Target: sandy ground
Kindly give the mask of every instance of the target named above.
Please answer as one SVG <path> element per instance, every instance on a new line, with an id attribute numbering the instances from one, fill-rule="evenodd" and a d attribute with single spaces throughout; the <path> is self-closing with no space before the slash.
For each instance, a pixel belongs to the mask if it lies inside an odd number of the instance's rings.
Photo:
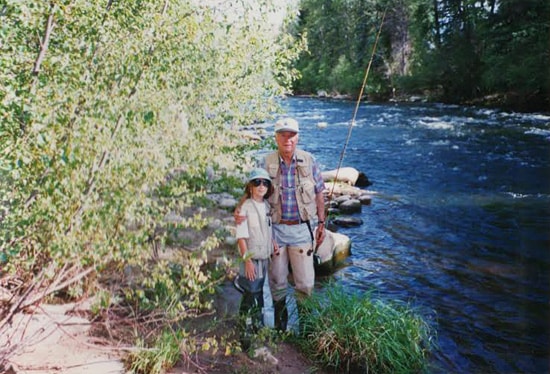
<path id="1" fill-rule="evenodd" d="M 98 340 L 89 335 L 90 323 L 87 319 L 77 316 L 79 310 L 83 310 L 85 304 L 67 304 L 63 305 L 43 305 L 32 313 L 15 315 L 11 325 L 0 337 L 0 346 L 4 347 L 10 342 L 14 350 L 7 360 L 16 374 L 78 374 L 93 373 L 116 374 L 125 373 L 124 367 L 117 350 L 113 347 L 109 347 L 106 342 Z"/>

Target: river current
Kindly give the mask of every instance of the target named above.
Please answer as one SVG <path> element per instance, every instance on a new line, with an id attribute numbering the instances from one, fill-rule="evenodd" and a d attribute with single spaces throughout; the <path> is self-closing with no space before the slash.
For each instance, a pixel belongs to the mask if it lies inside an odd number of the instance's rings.
<path id="1" fill-rule="evenodd" d="M 350 127 L 356 103 L 351 102 L 305 98 L 289 98 L 282 103 L 286 113 L 300 121 L 300 147 L 313 153 L 324 170 L 336 169 L 343 154 L 342 166 L 355 168 L 366 175 L 373 184 L 367 188 L 373 195 L 372 204 L 364 207 L 358 216 L 364 221 L 360 227 L 338 229 L 352 239 L 352 254 L 333 277 L 351 291 L 374 291 L 379 297 L 411 304 L 433 326 L 437 348 L 431 357 L 433 373 L 549 373 L 550 361 L 550 115 L 517 113 L 486 109 L 436 104 L 384 104 L 360 103 L 354 125 Z M 348 130 L 351 135 L 344 152 Z"/>

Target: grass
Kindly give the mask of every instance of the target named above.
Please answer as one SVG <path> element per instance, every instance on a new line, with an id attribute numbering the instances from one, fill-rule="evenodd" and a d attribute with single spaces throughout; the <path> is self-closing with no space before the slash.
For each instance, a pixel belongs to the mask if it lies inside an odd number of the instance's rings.
<path id="1" fill-rule="evenodd" d="M 370 295 L 346 294 L 341 286 L 330 284 L 325 290 L 305 300 L 301 306 L 302 312 L 300 316 L 301 332 L 297 338 L 298 344 L 304 352 L 318 364 L 339 372 L 400 373 L 421 373 L 427 370 L 429 353 L 432 347 L 432 339 L 430 327 L 411 307 L 373 299 Z"/>
<path id="2" fill-rule="evenodd" d="M 146 343 L 142 340 L 138 340 L 137 349 L 129 354 L 125 359 L 126 367 L 130 372 L 138 374 L 161 374 L 166 369 L 172 368 L 179 359 L 181 355 L 180 350 L 180 343 L 185 337 L 184 331 L 172 331 L 166 328 L 162 333 L 157 336 L 152 347 L 146 347 Z"/>

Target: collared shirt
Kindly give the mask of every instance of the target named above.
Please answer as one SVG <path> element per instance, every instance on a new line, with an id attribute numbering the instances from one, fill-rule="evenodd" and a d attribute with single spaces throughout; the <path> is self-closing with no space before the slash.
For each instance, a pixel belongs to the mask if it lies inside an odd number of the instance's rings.
<path id="1" fill-rule="evenodd" d="M 298 220 L 300 219 L 296 197 L 296 177 L 297 171 L 296 164 L 296 156 L 294 155 L 289 166 L 287 166 L 282 157 L 279 158 L 280 162 L 280 170 L 282 189 L 281 194 L 282 220 Z M 322 192 L 325 188 L 324 181 L 321 174 L 320 169 L 314 157 L 312 155 L 312 173 L 315 184 L 315 194 Z"/>
<path id="2" fill-rule="evenodd" d="M 279 154 L 279 172 L 281 176 L 281 184 L 290 188 L 283 188 L 281 194 L 282 219 L 287 220 L 300 220 L 295 191 L 297 169 L 296 166 L 296 155 L 292 159 L 291 165 L 287 166 Z M 306 223 L 298 225 L 273 224 L 273 228 L 274 238 L 280 246 L 293 245 L 301 246 L 311 244 L 311 234 Z M 314 157 L 310 154 L 312 161 L 312 176 L 315 183 L 314 190 L 316 194 L 322 192 L 325 188 L 324 181 L 322 177 L 320 169 Z M 266 157 L 259 159 L 257 166 L 266 168 Z"/>

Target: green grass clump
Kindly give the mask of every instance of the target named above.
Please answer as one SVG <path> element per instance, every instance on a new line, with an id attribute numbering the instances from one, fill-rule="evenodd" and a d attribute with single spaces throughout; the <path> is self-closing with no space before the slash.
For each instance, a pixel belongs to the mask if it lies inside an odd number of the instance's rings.
<path id="1" fill-rule="evenodd" d="M 125 360 L 126 367 L 133 373 L 140 374 L 158 374 L 162 373 L 167 369 L 172 368 L 177 362 L 181 356 L 180 347 L 180 343 L 186 336 L 185 331 L 173 331 L 169 329 L 165 329 L 162 333 L 158 335 L 151 347 L 147 347 L 146 343 L 142 340 L 137 341 L 137 349 L 129 354 Z"/>
<path id="2" fill-rule="evenodd" d="M 345 294 L 341 286 L 330 285 L 327 289 L 301 302 L 300 324 L 301 332 L 298 337 L 298 344 L 307 355 L 319 364 L 339 372 L 392 373 L 416 373 L 426 371 L 432 339 L 429 325 L 410 307 L 373 299 L 370 295 Z"/>

